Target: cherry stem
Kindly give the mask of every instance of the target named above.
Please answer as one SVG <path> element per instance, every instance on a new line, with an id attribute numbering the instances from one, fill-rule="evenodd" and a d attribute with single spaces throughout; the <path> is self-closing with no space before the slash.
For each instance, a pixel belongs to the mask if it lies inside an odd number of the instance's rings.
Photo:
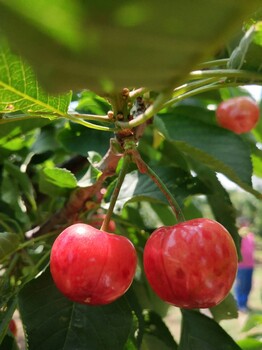
<path id="1" fill-rule="evenodd" d="M 118 176 L 117 182 L 116 184 L 110 200 L 110 204 L 105 218 L 100 229 L 100 230 L 104 231 L 108 231 L 108 227 L 117 199 L 122 185 L 130 163 L 130 155 L 126 152 L 123 157 L 123 161 L 122 164 L 121 169 Z"/>
<path id="2" fill-rule="evenodd" d="M 162 193 L 163 193 L 167 200 L 175 215 L 178 222 L 182 222 L 186 220 L 179 205 L 171 193 L 163 182 L 155 172 L 144 162 L 139 153 L 136 149 L 133 149 L 129 151 L 131 153 L 133 157 L 133 161 L 135 162 L 137 166 L 139 171 L 143 174 L 147 174 L 158 187 Z"/>

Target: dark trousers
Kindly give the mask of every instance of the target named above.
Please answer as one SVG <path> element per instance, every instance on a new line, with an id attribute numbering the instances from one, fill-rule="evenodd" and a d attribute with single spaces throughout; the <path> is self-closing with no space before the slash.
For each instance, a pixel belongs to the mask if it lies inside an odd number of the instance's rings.
<path id="1" fill-rule="evenodd" d="M 252 282 L 253 268 L 245 268 L 239 267 L 238 270 L 234 290 L 237 303 L 238 307 L 241 308 L 246 308 L 247 306 L 248 297 L 251 290 L 252 284 Z"/>

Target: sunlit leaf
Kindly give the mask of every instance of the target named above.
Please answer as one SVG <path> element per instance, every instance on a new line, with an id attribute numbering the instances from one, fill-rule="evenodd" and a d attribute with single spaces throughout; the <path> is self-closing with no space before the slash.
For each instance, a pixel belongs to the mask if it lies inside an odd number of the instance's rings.
<path id="1" fill-rule="evenodd" d="M 257 326 L 262 325 L 262 315 L 258 313 L 256 314 L 251 314 L 248 318 L 243 328 L 243 331 L 248 331 Z"/>
<path id="2" fill-rule="evenodd" d="M 240 346 L 242 350 L 261 350 L 262 346 L 262 342 L 256 339 L 249 337 L 251 338 L 247 337 L 249 338 L 242 339 L 237 341 L 238 345 Z"/>
<path id="3" fill-rule="evenodd" d="M 67 112 L 71 97 L 71 93 L 55 96 L 48 95 L 39 85 L 36 79 L 36 77 L 29 65 L 24 62 L 19 56 L 12 54 L 5 44 L 1 43 L 0 52 L 0 112 L 5 114 L 4 118 L 14 118 L 18 117 L 13 112 L 19 112 L 19 117 L 28 117 L 36 115 L 51 118 L 61 116 Z M 3 118 L 2 123 L 7 122 Z"/>
<path id="4" fill-rule="evenodd" d="M 24 118 L 23 119 L 15 121 L 15 125 L 13 122 L 7 123 L 3 123 L 3 118 L 0 122 L 1 127 L 0 128 L 0 145 L 2 146 L 6 146 L 6 142 L 7 143 L 13 139 L 21 136 L 30 131 L 34 129 L 40 128 L 50 123 L 50 120 L 41 118 L 33 119 L 34 120 Z"/>
<path id="5" fill-rule="evenodd" d="M 75 177 L 70 171 L 66 169 L 56 168 L 46 168 L 41 172 L 40 176 L 40 180 L 39 184 L 40 186 L 40 190 L 44 193 L 51 195 L 51 196 L 55 196 L 59 194 L 66 194 L 67 190 L 73 189 L 77 187 L 77 182 Z"/>

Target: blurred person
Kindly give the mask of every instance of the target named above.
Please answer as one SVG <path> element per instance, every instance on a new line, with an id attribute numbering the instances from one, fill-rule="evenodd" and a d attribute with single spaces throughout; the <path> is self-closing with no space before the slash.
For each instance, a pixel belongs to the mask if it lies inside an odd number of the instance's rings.
<path id="1" fill-rule="evenodd" d="M 248 303 L 248 299 L 252 288 L 253 274 L 255 263 L 255 255 L 254 257 L 255 249 L 255 237 L 254 233 L 250 231 L 249 227 L 249 223 L 246 221 L 241 224 L 239 231 L 241 238 L 241 252 L 242 258 L 238 265 L 238 270 L 237 274 L 234 288 L 234 292 L 237 303 L 238 309 L 243 312 L 249 312 Z"/>

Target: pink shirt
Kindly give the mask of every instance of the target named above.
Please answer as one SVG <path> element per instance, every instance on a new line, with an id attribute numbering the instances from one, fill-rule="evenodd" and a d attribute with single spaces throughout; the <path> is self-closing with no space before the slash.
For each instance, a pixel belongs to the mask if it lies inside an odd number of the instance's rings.
<path id="1" fill-rule="evenodd" d="M 243 237 L 241 243 L 241 247 L 242 261 L 239 262 L 239 267 L 254 267 L 255 259 L 254 260 L 255 243 L 254 234 L 251 232 L 248 233 L 248 234 Z"/>

